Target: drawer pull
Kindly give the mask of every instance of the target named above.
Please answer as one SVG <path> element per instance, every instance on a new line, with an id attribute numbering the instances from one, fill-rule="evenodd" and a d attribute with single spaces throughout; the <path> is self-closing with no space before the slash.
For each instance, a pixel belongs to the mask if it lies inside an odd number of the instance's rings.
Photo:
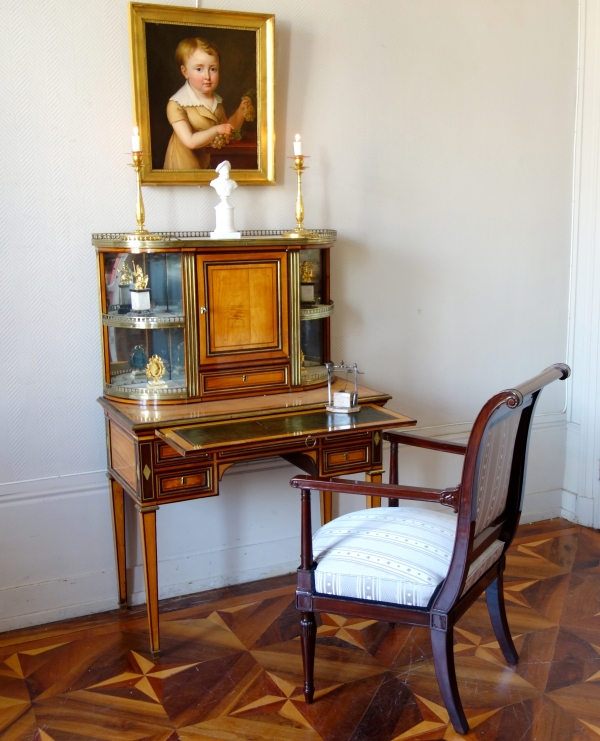
<path id="1" fill-rule="evenodd" d="M 343 456 L 344 460 L 347 461 L 349 457 L 348 453 L 346 451 Z"/>
<path id="2" fill-rule="evenodd" d="M 181 485 L 185 485 L 186 483 L 186 479 L 185 477 L 181 477 L 180 482 L 181 480 Z"/>
<path id="3" fill-rule="evenodd" d="M 317 442 L 316 438 L 311 435 L 308 435 L 305 441 L 306 446 L 310 448 L 311 448 L 315 447 Z"/>
<path id="4" fill-rule="evenodd" d="M 242 377 L 242 381 L 245 382 L 247 381 L 247 375 L 243 375 Z"/>

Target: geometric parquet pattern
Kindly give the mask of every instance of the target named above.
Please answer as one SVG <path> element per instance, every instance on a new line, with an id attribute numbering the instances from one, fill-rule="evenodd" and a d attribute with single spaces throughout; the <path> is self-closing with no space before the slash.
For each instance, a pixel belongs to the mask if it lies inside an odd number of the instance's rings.
<path id="1" fill-rule="evenodd" d="M 559 519 L 520 527 L 510 552 L 505 575 L 505 594 L 509 624 L 521 659 L 515 667 L 506 665 L 493 635 L 484 597 L 474 604 L 455 628 L 455 652 L 460 692 L 472 731 L 466 736 L 455 735 L 440 697 L 432 663 L 428 630 L 326 615 L 319 620 L 315 668 L 316 690 L 315 703 L 307 707 L 303 698 L 298 616 L 294 608 L 294 577 L 277 578 L 161 603 L 161 658 L 150 659 L 144 609 L 136 608 L 126 615 L 115 612 L 0 635 L 0 738 L 4 741 L 204 741 L 211 739 L 230 741 L 380 741 L 462 739 L 498 741 L 600 741 L 600 533 Z"/>

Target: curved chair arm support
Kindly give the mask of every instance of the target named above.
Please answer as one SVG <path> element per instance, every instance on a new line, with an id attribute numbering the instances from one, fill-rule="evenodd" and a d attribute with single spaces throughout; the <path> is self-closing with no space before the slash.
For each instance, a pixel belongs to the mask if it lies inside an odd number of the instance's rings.
<path id="1" fill-rule="evenodd" d="M 456 511 L 458 506 L 459 487 L 448 489 L 437 489 L 357 481 L 335 478 L 313 478 L 309 476 L 300 475 L 291 479 L 290 486 L 304 490 L 309 489 L 367 496 L 376 496 L 391 499 L 403 499 L 438 503 L 451 507 Z"/>
<path id="2" fill-rule="evenodd" d="M 434 450 L 442 452 L 464 455 L 467 448 L 466 444 L 457 443 L 439 440 L 433 438 L 421 437 L 404 433 L 391 431 L 383 433 L 383 438 L 391 442 L 406 445 Z"/>

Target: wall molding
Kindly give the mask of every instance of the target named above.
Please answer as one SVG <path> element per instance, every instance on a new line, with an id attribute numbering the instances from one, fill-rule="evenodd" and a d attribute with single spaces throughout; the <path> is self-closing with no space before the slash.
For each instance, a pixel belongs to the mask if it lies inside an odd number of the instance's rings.
<path id="1" fill-rule="evenodd" d="M 62 476 L 43 478 L 0 484 L 0 505 L 24 503 L 44 499 L 85 496 L 108 493 L 108 482 L 105 469 Z M 225 471 L 224 478 L 234 476 L 250 474 L 296 467 L 276 456 L 251 460 L 238 463 Z M 462 442 L 467 440 L 473 423 L 460 422 L 433 426 L 407 428 L 408 433 L 437 438 L 452 438 Z M 568 430 L 579 432 L 580 426 L 568 421 L 564 412 L 535 415 L 532 430 L 548 429 L 566 426 Z M 389 448 L 387 441 L 383 445 Z"/>
<path id="2" fill-rule="evenodd" d="M 568 405 L 569 421 L 568 432 L 579 434 L 579 442 L 567 447 L 567 470 L 569 482 L 565 488 L 576 488 L 575 496 L 588 500 L 572 508 L 582 519 L 582 523 L 600 528 L 600 482 L 597 477 L 600 454 L 600 263 L 598 257 L 600 244 L 600 0 L 580 0 L 578 74 L 573 186 L 572 248 L 568 339 L 568 361 L 573 370 Z"/>

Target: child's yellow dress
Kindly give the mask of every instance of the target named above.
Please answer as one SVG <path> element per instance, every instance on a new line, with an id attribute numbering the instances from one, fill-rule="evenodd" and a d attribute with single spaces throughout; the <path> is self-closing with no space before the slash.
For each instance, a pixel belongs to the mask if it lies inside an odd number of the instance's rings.
<path id="1" fill-rule="evenodd" d="M 187 82 L 169 100 L 167 106 L 167 113 L 168 121 L 172 124 L 180 120 L 187 120 L 193 132 L 206 130 L 216 125 L 226 122 L 226 116 L 221 97 L 214 93 L 214 107 L 212 111 L 203 104 Z M 194 149 L 188 148 L 173 131 L 165 156 L 164 169 L 175 170 L 208 169 L 210 157 L 205 147 Z"/>

